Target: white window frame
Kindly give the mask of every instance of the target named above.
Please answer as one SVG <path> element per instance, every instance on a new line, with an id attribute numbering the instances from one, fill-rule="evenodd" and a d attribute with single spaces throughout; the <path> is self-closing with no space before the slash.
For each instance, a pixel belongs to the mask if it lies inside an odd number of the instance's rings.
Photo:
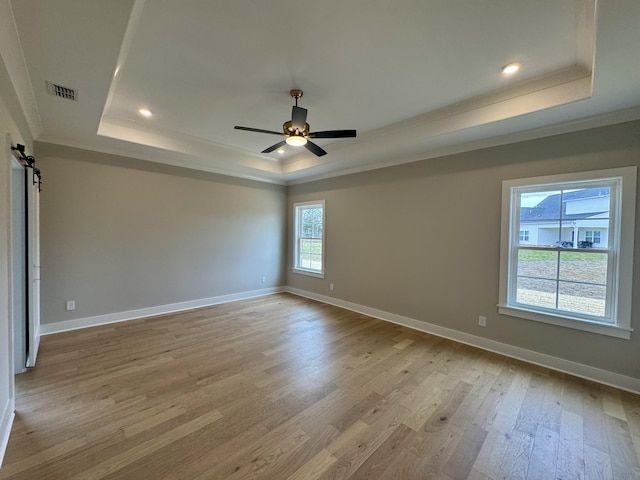
<path id="1" fill-rule="evenodd" d="M 522 241 L 526 242 L 530 241 L 529 239 L 530 235 L 530 231 L 528 230 L 523 230 L 519 231 L 519 240 Z"/>
<path id="2" fill-rule="evenodd" d="M 632 331 L 631 320 L 633 264 L 637 172 L 636 166 L 593 171 L 502 181 L 502 203 L 500 265 L 500 281 L 498 311 L 502 314 L 620 338 L 629 339 Z M 587 186 L 596 182 L 611 182 L 616 186 L 612 189 L 610 216 L 607 277 L 606 322 L 558 310 L 519 304 L 515 300 L 515 289 L 518 245 L 520 226 L 520 194 L 528 191 L 542 191 L 555 188 L 567 188 L 567 184 L 583 184 Z M 552 250 L 570 251 L 574 250 L 558 247 Z"/>
<path id="3" fill-rule="evenodd" d="M 325 278 L 325 249 L 326 227 L 325 219 L 326 215 L 326 211 L 325 200 L 318 200 L 316 201 L 299 202 L 293 204 L 294 226 L 293 251 L 293 272 L 300 274 L 321 278 Z M 322 225 L 321 270 L 310 269 L 302 267 L 298 264 L 299 258 L 299 249 L 301 217 L 302 207 L 322 207 Z"/>

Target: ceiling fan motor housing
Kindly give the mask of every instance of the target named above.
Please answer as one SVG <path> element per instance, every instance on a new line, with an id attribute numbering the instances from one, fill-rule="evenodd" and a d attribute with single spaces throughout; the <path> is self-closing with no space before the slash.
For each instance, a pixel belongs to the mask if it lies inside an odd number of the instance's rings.
<path id="1" fill-rule="evenodd" d="M 295 136 L 302 136 L 307 137 L 309 133 L 310 128 L 308 123 L 305 123 L 303 130 L 301 130 L 294 128 L 291 121 L 286 121 L 288 122 L 284 122 L 283 127 L 284 134 L 288 136 L 294 135 Z"/>

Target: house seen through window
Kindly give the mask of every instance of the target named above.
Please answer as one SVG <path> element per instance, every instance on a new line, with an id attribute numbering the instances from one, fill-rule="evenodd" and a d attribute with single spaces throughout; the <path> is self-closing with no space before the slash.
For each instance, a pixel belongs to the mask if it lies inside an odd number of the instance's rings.
<path id="1" fill-rule="evenodd" d="M 521 304 L 568 311 L 603 318 L 606 312 L 607 269 L 610 252 L 593 250 L 593 230 L 585 230 L 597 226 L 604 232 L 609 232 L 611 193 L 611 186 L 595 186 L 585 188 L 551 189 L 533 192 L 522 192 L 518 193 L 520 206 L 520 227 L 527 226 L 527 232 L 531 232 L 531 238 L 521 239 L 528 242 L 527 249 L 518 249 L 515 289 L 515 302 Z M 601 247 L 607 247 L 607 241 Z M 544 199 L 538 201 L 542 194 Z"/>

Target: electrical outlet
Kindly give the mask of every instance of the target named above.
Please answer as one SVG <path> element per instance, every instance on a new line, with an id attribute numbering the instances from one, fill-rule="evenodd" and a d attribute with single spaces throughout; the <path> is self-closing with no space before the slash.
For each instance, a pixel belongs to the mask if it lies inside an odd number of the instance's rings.
<path id="1" fill-rule="evenodd" d="M 70 301 L 66 301 L 66 311 L 72 311 L 76 309 L 75 301 L 71 300 Z"/>
<path id="2" fill-rule="evenodd" d="M 262 276 L 261 278 L 261 282 L 262 284 L 266 283 L 266 278 L 267 278 L 266 276 Z"/>
<path id="3" fill-rule="evenodd" d="M 332 283 L 330 283 L 330 290 L 333 291 L 334 289 L 334 284 Z"/>
<path id="4" fill-rule="evenodd" d="M 479 319 L 478 324 L 483 327 L 486 327 L 486 322 L 487 320 L 485 316 L 479 316 Z"/>

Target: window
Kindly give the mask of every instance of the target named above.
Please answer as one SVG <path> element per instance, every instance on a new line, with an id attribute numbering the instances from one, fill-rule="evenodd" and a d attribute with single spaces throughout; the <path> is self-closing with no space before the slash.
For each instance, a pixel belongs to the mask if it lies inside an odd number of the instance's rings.
<path id="1" fill-rule="evenodd" d="M 294 221 L 295 225 L 294 232 L 294 271 L 305 274 L 315 276 L 324 277 L 324 221 L 325 201 L 314 201 L 294 204 Z"/>
<path id="2" fill-rule="evenodd" d="M 599 231 L 593 231 L 587 230 L 585 234 L 585 240 L 593 244 L 597 244 L 601 243 L 601 232 Z"/>
<path id="3" fill-rule="evenodd" d="M 624 338 L 630 338 L 632 265 L 633 261 L 636 182 L 636 166 L 616 169 L 504 181 L 503 189 L 499 313 Z"/>

